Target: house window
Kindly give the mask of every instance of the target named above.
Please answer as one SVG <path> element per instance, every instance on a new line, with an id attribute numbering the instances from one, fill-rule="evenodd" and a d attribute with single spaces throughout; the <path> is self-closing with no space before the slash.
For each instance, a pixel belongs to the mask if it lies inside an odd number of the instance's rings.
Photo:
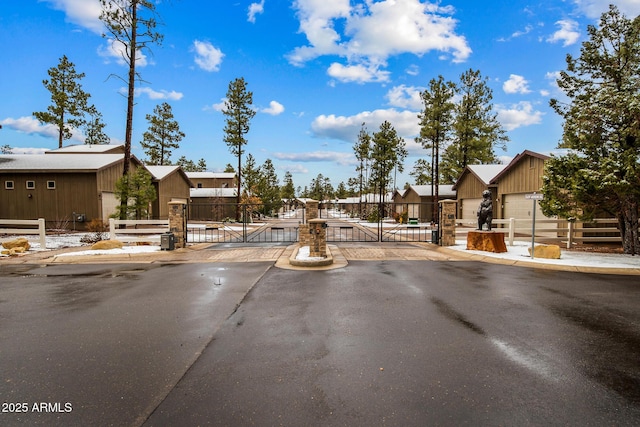
<path id="1" fill-rule="evenodd" d="M 29 189 L 35 189 L 35 181 L 26 181 L 26 188 Z"/>
<path id="2" fill-rule="evenodd" d="M 197 183 L 197 188 L 202 188 L 202 183 Z"/>
<path id="3" fill-rule="evenodd" d="M 5 181 L 5 189 L 9 190 L 13 190 L 14 188 L 14 181 Z"/>
<path id="4" fill-rule="evenodd" d="M 57 188 L 55 186 L 55 181 L 47 181 L 47 189 L 53 189 Z"/>

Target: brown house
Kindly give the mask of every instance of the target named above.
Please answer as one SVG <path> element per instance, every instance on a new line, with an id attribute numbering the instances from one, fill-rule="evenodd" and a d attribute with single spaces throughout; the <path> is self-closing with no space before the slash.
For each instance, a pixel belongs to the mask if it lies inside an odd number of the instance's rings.
<path id="1" fill-rule="evenodd" d="M 408 219 L 415 218 L 422 222 L 430 222 L 436 220 L 438 206 L 435 203 L 434 188 L 430 185 L 411 185 L 401 194 L 397 191 L 394 195 L 394 201 L 396 204 L 396 212 L 400 213 L 407 212 Z M 456 193 L 452 185 L 438 185 L 438 199 L 456 199 Z"/>
<path id="2" fill-rule="evenodd" d="M 186 172 L 187 177 L 191 180 L 194 185 L 194 188 L 237 188 L 236 174 L 234 173 L 197 172 Z"/>
<path id="3" fill-rule="evenodd" d="M 490 189 L 493 199 L 493 218 L 498 219 L 514 218 L 519 219 L 532 219 L 532 201 L 525 198 L 525 195 L 535 192 L 540 192 L 544 170 L 544 163 L 549 157 L 545 155 L 526 150 L 519 154 L 507 165 L 471 165 L 467 166 L 454 186 L 457 191 L 458 211 L 458 218 L 475 221 L 477 209 L 482 199 L 482 192 Z M 545 219 L 537 203 L 536 219 Z"/>
<path id="4" fill-rule="evenodd" d="M 193 184 L 187 176 L 180 166 L 145 166 L 147 170 L 151 173 L 157 196 L 156 200 L 152 203 L 151 214 L 153 219 L 168 219 L 169 211 L 169 202 L 176 201 L 188 202 Z"/>
<path id="5" fill-rule="evenodd" d="M 532 219 L 532 201 L 525 198 L 526 193 L 540 192 L 543 183 L 544 165 L 549 156 L 526 150 L 514 158 L 502 171 L 492 178 L 491 183 L 495 190 L 497 205 L 494 201 L 494 217 L 502 218 Z M 537 203 L 536 219 L 546 219 Z M 500 215 L 496 217 L 496 205 Z"/>
<path id="6" fill-rule="evenodd" d="M 118 203 L 114 193 L 116 181 L 122 176 L 123 164 L 123 154 L 106 154 L 82 156 L 77 154 L 42 155 L 0 155 L 0 218 L 11 219 L 30 219 L 45 218 L 48 227 L 57 228 L 70 228 L 70 224 L 74 224 L 77 228 L 84 228 L 82 222 L 97 219 L 108 220 L 109 215 L 113 214 Z M 131 156 L 131 172 L 143 166 L 138 159 Z"/>
<path id="7" fill-rule="evenodd" d="M 461 219 L 472 221 L 476 221 L 476 215 L 477 209 L 482 199 L 482 192 L 486 190 L 490 190 L 494 199 L 494 218 L 502 218 L 495 208 L 496 204 L 496 185 L 491 183 L 494 177 L 504 170 L 505 165 L 497 164 L 491 164 L 489 165 L 467 165 L 453 187 L 457 194 L 457 217 Z"/>

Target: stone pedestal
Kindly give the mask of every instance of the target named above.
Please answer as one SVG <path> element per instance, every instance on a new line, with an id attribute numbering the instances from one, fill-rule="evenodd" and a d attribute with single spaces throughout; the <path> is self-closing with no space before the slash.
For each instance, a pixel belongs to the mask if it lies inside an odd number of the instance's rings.
<path id="1" fill-rule="evenodd" d="M 441 240 L 440 242 L 442 246 L 454 246 L 456 243 L 455 239 L 456 225 L 455 221 L 456 217 L 456 208 L 457 202 L 454 200 L 443 200 L 439 201 L 440 207 L 440 212 L 439 225 L 441 232 Z"/>
<path id="2" fill-rule="evenodd" d="M 306 223 L 299 224 L 299 240 L 300 246 L 310 246 L 310 236 L 309 221 L 313 220 L 318 218 L 318 212 L 319 202 L 314 200 L 307 200 L 306 205 L 305 211 Z"/>
<path id="3" fill-rule="evenodd" d="M 179 202 L 169 202 L 169 231 L 174 234 L 175 248 L 184 248 L 186 245 L 186 237 L 185 220 L 184 216 L 186 203 L 177 201 Z"/>
<path id="4" fill-rule="evenodd" d="M 467 250 L 477 250 L 498 253 L 508 252 L 504 241 L 504 233 L 492 231 L 469 231 L 467 238 Z"/>
<path id="5" fill-rule="evenodd" d="M 323 258 L 327 256 L 326 247 L 326 220 L 317 218 L 308 221 L 309 233 L 310 238 L 308 245 L 310 249 L 309 257 L 323 257 Z"/>

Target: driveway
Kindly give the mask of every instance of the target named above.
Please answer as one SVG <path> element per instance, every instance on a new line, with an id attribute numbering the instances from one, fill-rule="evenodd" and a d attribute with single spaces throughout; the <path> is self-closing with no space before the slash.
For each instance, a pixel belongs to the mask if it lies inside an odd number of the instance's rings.
<path id="1" fill-rule="evenodd" d="M 4 425 L 230 425 L 414 426 L 435 425 L 640 425 L 640 289 L 636 277 L 562 272 L 469 262 L 396 260 L 372 262 L 352 261 L 345 268 L 326 271 L 297 271 L 272 268 L 273 262 L 230 263 L 71 265 L 38 266 L 25 264 L 0 268 L 0 394 L 5 405 L 0 421 Z M 19 413 L 9 403 L 27 404 L 27 412 Z"/>

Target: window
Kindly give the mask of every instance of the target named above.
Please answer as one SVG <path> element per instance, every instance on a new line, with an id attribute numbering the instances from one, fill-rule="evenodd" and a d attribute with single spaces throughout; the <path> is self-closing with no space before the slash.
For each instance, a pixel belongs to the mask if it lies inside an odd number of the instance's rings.
<path id="1" fill-rule="evenodd" d="M 29 189 L 35 189 L 35 181 L 26 181 L 26 188 Z"/>
<path id="2" fill-rule="evenodd" d="M 202 183 L 197 182 L 199 183 L 197 183 L 197 188 L 202 188 Z"/>
<path id="3" fill-rule="evenodd" d="M 56 188 L 55 183 L 55 181 L 47 181 L 47 189 L 54 189 Z"/>
<path id="4" fill-rule="evenodd" d="M 9 190 L 13 190 L 14 188 L 14 181 L 5 181 L 5 189 Z"/>

